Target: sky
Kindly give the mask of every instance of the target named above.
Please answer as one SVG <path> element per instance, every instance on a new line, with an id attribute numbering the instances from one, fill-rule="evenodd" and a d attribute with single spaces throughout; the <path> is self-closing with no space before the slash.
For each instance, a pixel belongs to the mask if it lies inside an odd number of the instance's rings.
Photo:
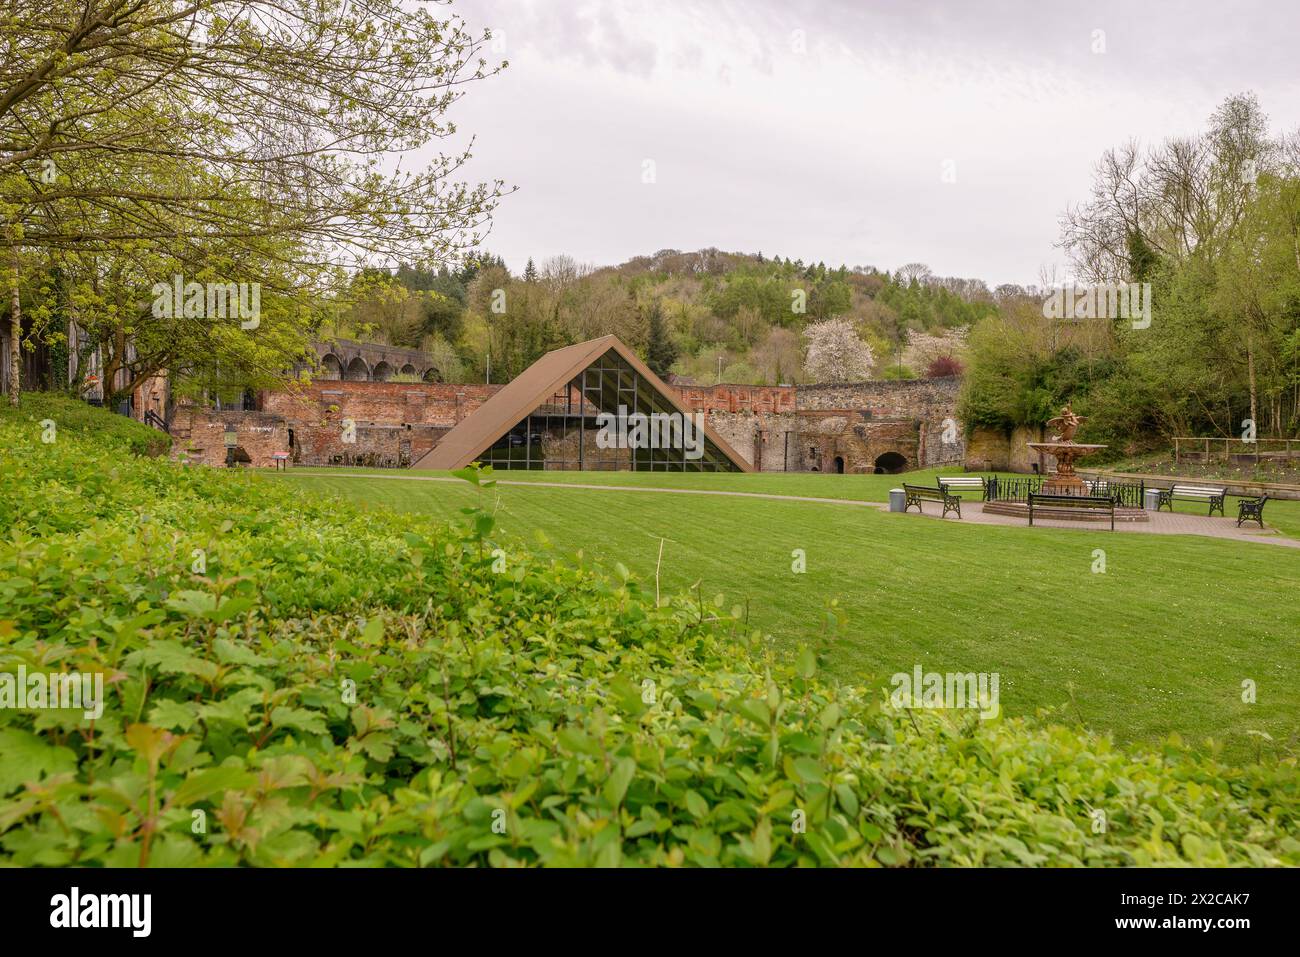
<path id="1" fill-rule="evenodd" d="M 906 263 L 923 262 L 936 274 L 1024 284 L 1070 275 L 1064 254 L 1056 247 L 1063 210 L 1088 198 L 1094 165 L 1104 150 L 1133 139 L 1149 144 L 1199 131 L 1226 96 L 1253 90 L 1278 132 L 1300 128 L 1300 5 L 1291 0 L 1268 2 L 1150 2 L 784 0 L 456 0 L 453 9 L 473 27 L 494 30 L 492 55 L 510 63 L 502 74 L 470 85 L 450 114 L 462 143 L 475 136 L 469 178 L 503 181 L 518 189 L 501 202 L 486 246 L 518 274 L 526 261 L 561 254 L 601 267 L 664 249 L 717 249 L 892 270 Z"/>

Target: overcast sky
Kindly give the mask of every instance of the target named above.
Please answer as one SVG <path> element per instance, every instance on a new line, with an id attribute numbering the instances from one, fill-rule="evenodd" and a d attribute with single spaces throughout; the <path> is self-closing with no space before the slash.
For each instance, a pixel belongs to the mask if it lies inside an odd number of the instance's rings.
<path id="1" fill-rule="evenodd" d="M 1150 2 L 801 0 L 456 0 L 455 9 L 475 27 L 493 27 L 507 71 L 470 88 L 451 118 L 478 138 L 471 173 L 478 179 L 502 178 L 519 190 L 502 202 L 488 245 L 518 273 L 526 260 L 563 253 L 600 266 L 667 248 L 689 250 L 703 247 L 892 269 L 909 262 L 926 262 L 937 275 L 976 276 L 990 282 L 1036 283 L 1043 267 L 1065 263 L 1055 243 L 1061 210 L 1087 197 L 1093 164 L 1104 149 L 1135 137 L 1147 142 L 1198 131 L 1224 96 L 1253 89 L 1277 130 L 1300 127 L 1300 4 L 1293 2 Z"/>

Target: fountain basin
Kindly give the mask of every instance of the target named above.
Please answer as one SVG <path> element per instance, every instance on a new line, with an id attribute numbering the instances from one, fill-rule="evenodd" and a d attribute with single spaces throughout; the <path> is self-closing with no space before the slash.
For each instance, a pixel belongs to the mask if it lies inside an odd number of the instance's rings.
<path id="1" fill-rule="evenodd" d="M 1031 449 L 1048 454 L 1056 460 L 1057 466 L 1055 473 L 1046 477 L 1043 484 L 1043 494 L 1085 494 L 1085 483 L 1074 473 L 1074 464 L 1075 460 L 1107 447 L 1103 444 L 1084 444 L 1071 441 L 1026 443 Z"/>

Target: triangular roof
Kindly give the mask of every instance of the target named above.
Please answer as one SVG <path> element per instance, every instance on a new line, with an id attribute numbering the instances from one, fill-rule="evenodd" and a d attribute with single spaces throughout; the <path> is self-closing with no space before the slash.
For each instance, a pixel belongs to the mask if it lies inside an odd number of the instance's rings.
<path id="1" fill-rule="evenodd" d="M 586 368 L 610 350 L 614 351 L 682 415 L 690 415 L 673 388 L 667 385 L 613 334 L 548 352 L 448 432 L 436 447 L 414 464 L 416 470 L 446 470 L 462 468 L 470 464 L 512 428 L 568 384 Z M 705 437 L 736 466 L 746 472 L 753 472 L 753 467 L 706 425 Z"/>

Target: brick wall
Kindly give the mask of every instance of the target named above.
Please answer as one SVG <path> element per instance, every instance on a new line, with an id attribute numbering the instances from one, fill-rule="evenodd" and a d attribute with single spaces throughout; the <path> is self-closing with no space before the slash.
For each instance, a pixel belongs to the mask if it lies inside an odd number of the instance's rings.
<path id="1" fill-rule="evenodd" d="M 692 412 L 766 413 L 793 412 L 796 406 L 795 386 L 753 386 L 720 384 L 713 386 L 674 386 L 683 404 Z"/>
<path id="2" fill-rule="evenodd" d="M 881 456 L 894 451 L 912 468 L 962 460 L 966 446 L 959 427 L 953 428 L 959 381 L 955 378 L 789 387 L 724 385 L 675 387 L 688 410 L 705 412 L 708 426 L 743 458 L 763 471 L 835 471 L 838 457 L 847 472 L 874 472 Z M 199 460 L 218 466 L 226 461 L 222 435 L 227 425 L 236 426 L 240 446 L 247 450 L 254 466 L 271 466 L 271 452 L 292 450 L 294 463 L 306 465 L 353 464 L 400 466 L 419 460 L 459 421 L 475 411 L 502 386 L 319 380 L 289 390 L 261 394 L 261 412 L 213 412 L 182 407 L 176 417 L 177 447 L 193 444 Z M 995 459 L 1014 458 L 1005 444 L 993 442 Z M 345 443 L 345 433 L 356 439 Z"/>
<path id="3" fill-rule="evenodd" d="M 356 423 L 419 424 L 451 427 L 502 388 L 498 385 L 459 385 L 440 383 L 411 383 L 327 380 L 315 380 L 289 391 L 263 392 L 260 398 L 262 411 L 280 415 L 287 420 L 312 421 L 335 407 L 340 418 L 350 418 Z"/>
<path id="4" fill-rule="evenodd" d="M 284 419 L 275 415 L 256 412 L 196 410 L 190 407 L 182 407 L 177 410 L 173 423 L 174 439 L 172 457 L 216 467 L 225 466 L 227 453 L 224 437 L 228 427 L 236 431 L 236 444 L 247 452 L 254 467 L 273 466 L 272 453 L 288 450 L 288 427 Z"/>
<path id="5" fill-rule="evenodd" d="M 176 452 L 189 451 L 190 459 L 219 467 L 225 463 L 224 431 L 234 426 L 239 446 L 249 453 L 253 467 L 270 467 L 275 464 L 271 453 L 289 451 L 297 465 L 359 464 L 397 467 L 414 461 L 432 449 L 451 428 L 499 390 L 501 386 L 318 380 L 288 390 L 260 394 L 261 411 L 215 411 L 182 405 L 173 419 Z"/>

